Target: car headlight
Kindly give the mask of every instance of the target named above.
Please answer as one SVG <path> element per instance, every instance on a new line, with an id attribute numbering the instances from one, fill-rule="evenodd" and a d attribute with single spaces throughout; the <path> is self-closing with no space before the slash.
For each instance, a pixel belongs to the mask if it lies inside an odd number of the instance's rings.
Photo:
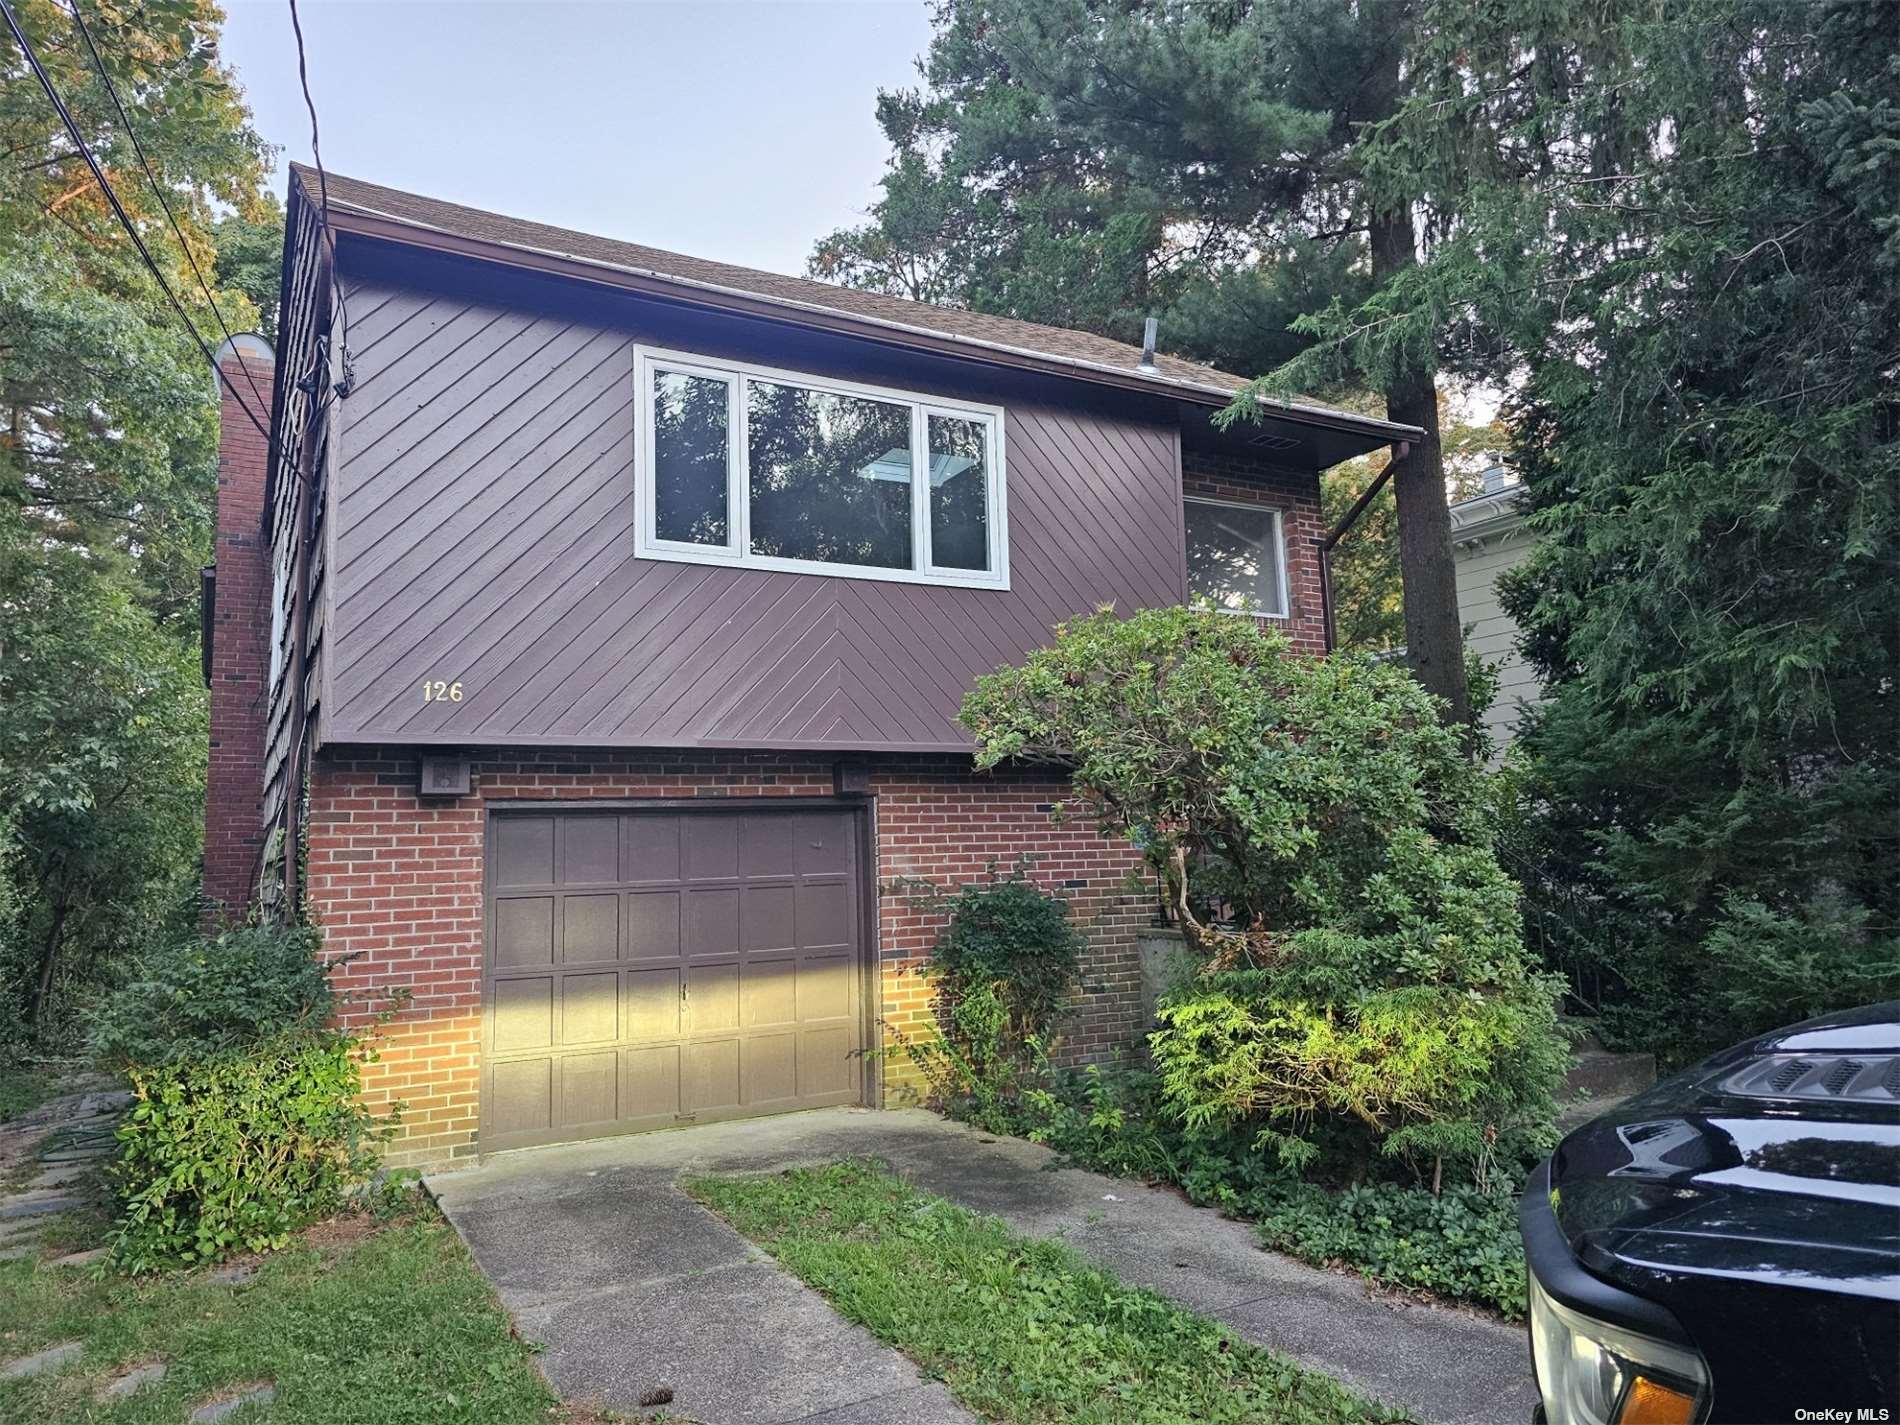
<path id="1" fill-rule="evenodd" d="M 1535 1370 L 1549 1425 L 1691 1425 L 1701 1418 L 1709 1393 L 1707 1365 L 1695 1350 L 1659 1340 L 1581 1314 L 1552 1300 L 1532 1273 L 1529 1280 L 1531 1335 Z"/>

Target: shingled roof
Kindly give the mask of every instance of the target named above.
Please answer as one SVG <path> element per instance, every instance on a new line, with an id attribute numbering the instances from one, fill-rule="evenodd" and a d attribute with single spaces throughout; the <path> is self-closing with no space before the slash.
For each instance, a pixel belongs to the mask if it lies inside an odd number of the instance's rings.
<path id="1" fill-rule="evenodd" d="M 1120 385 L 1149 386 L 1201 404 L 1224 404 L 1246 379 L 1204 364 L 1157 353 L 1152 370 L 1140 368 L 1140 349 L 1101 336 L 713 261 L 497 214 L 326 172 L 327 201 L 335 228 L 400 239 L 400 228 L 460 240 L 462 246 L 552 258 L 673 286 L 706 299 L 741 298 L 814 314 L 825 314 L 973 348 L 969 354 L 980 359 L 984 351 L 1036 359 L 1083 376 L 1113 374 Z M 1417 436 L 1415 429 L 1307 402 L 1264 402 L 1278 413 L 1393 440 Z M 316 170 L 292 163 L 292 176 L 309 202 L 320 202 Z"/>

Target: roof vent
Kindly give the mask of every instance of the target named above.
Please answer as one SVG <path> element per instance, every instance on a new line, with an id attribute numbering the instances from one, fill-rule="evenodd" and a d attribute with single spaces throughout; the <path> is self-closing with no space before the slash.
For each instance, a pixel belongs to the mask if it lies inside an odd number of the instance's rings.
<path id="1" fill-rule="evenodd" d="M 1142 372 L 1152 373 L 1156 371 L 1155 352 L 1158 330 L 1158 319 L 1151 316 L 1145 319 L 1142 351 L 1138 367 Z"/>
<path id="2" fill-rule="evenodd" d="M 1269 432 L 1263 432 L 1249 437 L 1247 444 L 1254 447 L 1277 451 L 1295 448 L 1300 444 L 1299 440 Z"/>

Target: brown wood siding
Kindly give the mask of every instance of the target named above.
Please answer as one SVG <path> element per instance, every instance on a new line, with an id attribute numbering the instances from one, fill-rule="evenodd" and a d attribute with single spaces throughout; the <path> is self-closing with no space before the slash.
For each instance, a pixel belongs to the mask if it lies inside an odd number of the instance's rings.
<path id="1" fill-rule="evenodd" d="M 1184 594 L 1179 433 L 1172 407 L 952 364 L 917 362 L 786 327 L 684 314 L 648 301 L 451 271 L 343 248 L 357 388 L 337 409 L 322 636 L 327 679 L 324 741 L 948 750 L 968 745 L 954 715 L 973 678 L 1046 642 L 1056 621 L 1110 603 L 1123 610 L 1178 602 Z M 643 342 L 1006 406 L 1010 589 L 981 590 L 639 560 L 634 550 L 634 345 Z M 424 702 L 423 679 L 462 683 L 462 702 Z"/>
<path id="2" fill-rule="evenodd" d="M 267 838 L 278 825 L 287 825 L 302 783 L 301 755 L 305 729 L 317 715 L 321 675 L 324 568 L 304 536 L 311 525 L 321 529 L 324 505 L 327 412 L 319 398 L 325 386 L 307 391 L 298 383 L 311 372 L 319 350 L 319 337 L 328 329 L 330 292 L 326 259 L 314 210 L 300 202 L 291 208 L 293 266 L 289 272 L 279 338 L 276 398 L 278 410 L 266 509 L 270 545 L 278 645 L 268 651 L 278 672 L 269 689 L 265 720 L 263 824 Z M 301 632 L 305 657 L 299 662 L 297 642 Z M 300 668 L 304 697 L 298 697 Z"/>

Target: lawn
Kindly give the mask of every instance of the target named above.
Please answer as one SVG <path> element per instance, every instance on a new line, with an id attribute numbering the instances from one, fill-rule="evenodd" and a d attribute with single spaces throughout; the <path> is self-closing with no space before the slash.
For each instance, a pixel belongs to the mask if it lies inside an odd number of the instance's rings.
<path id="1" fill-rule="evenodd" d="M 909 1356 L 974 1412 L 1013 1425 L 1187 1425 L 1322 1425 L 1403 1419 L 1354 1397 L 1336 1382 L 1241 1341 L 1224 1327 L 1086 1264 L 1067 1246 L 1015 1236 L 1002 1224 L 919 1192 L 873 1163 L 851 1161 L 764 1177 L 712 1177 L 693 1180 L 687 1190 L 826 1297 L 838 1311 Z"/>
<path id="2" fill-rule="evenodd" d="M 0 1359 L 11 1359 L 58 1342 L 82 1341 L 84 1354 L 59 1374 L 26 1380 L 0 1380 L 0 1419 L 64 1425 L 84 1422 L 176 1424 L 205 1399 L 255 1381 L 274 1381 L 277 1397 L 268 1407 L 250 1406 L 234 1420 L 297 1425 L 394 1425 L 398 1423 L 523 1425 L 565 1417 L 453 1231 L 426 1207 L 386 1224 L 347 1218 L 317 1227 L 286 1251 L 264 1259 L 251 1280 L 235 1287 L 212 1284 L 200 1273 L 134 1280 L 13 1262 L 0 1264 Z M 94 1392 L 120 1369 L 152 1360 L 167 1363 L 165 1378 L 124 1401 L 101 1405 Z"/>

